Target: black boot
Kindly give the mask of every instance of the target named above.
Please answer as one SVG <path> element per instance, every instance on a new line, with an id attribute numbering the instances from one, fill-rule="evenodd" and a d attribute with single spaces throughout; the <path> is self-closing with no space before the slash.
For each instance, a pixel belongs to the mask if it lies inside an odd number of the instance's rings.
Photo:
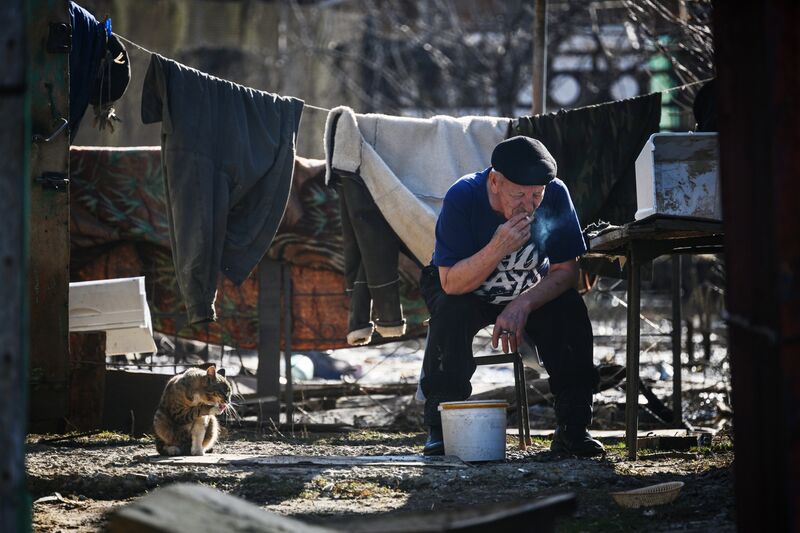
<path id="1" fill-rule="evenodd" d="M 558 424 L 551 445 L 551 451 L 578 456 L 594 456 L 606 453 L 603 446 L 599 441 L 592 438 L 587 429 L 592 419 L 592 389 L 587 386 L 574 386 L 560 390 L 556 395 L 555 402 L 555 408 Z"/>
<path id="2" fill-rule="evenodd" d="M 349 297 L 348 327 L 347 342 L 351 345 L 356 346 L 369 344 L 372 340 L 372 336 L 374 331 L 374 323 L 370 321 L 371 309 L 371 298 L 362 265 L 355 275 L 352 282 L 348 279 L 348 285 L 347 293 Z"/>
<path id="3" fill-rule="evenodd" d="M 558 426 L 555 431 L 551 445 L 551 451 L 558 453 L 568 454 L 583 457 L 595 456 L 605 454 L 605 450 L 603 446 L 600 442 L 593 438 L 585 427 L 577 426 Z"/>
<path id="4" fill-rule="evenodd" d="M 429 427 L 428 437 L 423 450 L 423 456 L 439 456 L 444 455 L 443 431 L 440 425 L 433 425 Z"/>

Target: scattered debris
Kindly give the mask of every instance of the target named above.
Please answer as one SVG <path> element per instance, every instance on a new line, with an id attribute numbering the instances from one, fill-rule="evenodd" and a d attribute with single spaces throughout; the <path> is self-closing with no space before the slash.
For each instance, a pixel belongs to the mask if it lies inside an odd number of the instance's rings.
<path id="1" fill-rule="evenodd" d="M 694 435 L 676 436 L 647 436 L 637 438 L 637 446 L 639 450 L 660 450 L 665 451 L 670 450 L 683 451 L 687 451 L 694 447 L 698 447 L 700 442 L 699 435 L 695 434 Z"/>
<path id="2" fill-rule="evenodd" d="M 49 503 L 59 501 L 57 502 L 68 503 L 59 492 L 56 492 L 52 495 L 39 498 L 32 503 L 36 504 Z"/>
<path id="3" fill-rule="evenodd" d="M 684 486 L 684 482 L 676 481 L 672 482 L 662 483 L 628 491 L 618 492 L 612 492 L 611 495 L 616 502 L 623 507 L 630 508 L 649 507 L 671 503 L 679 496 L 681 488 Z"/>

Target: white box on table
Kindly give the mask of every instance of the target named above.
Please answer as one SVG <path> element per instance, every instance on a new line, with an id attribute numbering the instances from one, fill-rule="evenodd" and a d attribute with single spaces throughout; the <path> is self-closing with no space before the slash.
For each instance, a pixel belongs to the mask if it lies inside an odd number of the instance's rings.
<path id="1" fill-rule="evenodd" d="M 650 136 L 635 162 L 637 198 L 637 211 L 634 219 L 639 220 L 655 214 L 722 220 L 721 197 L 719 174 L 718 138 L 717 133 L 706 133 L 682 132 L 678 133 L 657 133 Z"/>
<path id="2" fill-rule="evenodd" d="M 69 283 L 69 330 L 73 332 L 106 331 L 106 355 L 116 355 L 135 352 L 157 352 L 153 339 L 151 317 L 146 297 L 144 277 L 134 277 Z"/>

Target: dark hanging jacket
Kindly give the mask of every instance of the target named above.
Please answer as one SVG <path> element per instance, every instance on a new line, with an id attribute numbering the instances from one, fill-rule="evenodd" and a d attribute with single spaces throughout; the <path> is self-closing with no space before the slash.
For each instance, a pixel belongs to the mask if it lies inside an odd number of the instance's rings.
<path id="1" fill-rule="evenodd" d="M 105 51 L 104 26 L 89 12 L 71 0 L 69 4 L 69 11 L 72 33 L 72 39 L 69 57 L 70 99 L 69 117 L 70 135 L 70 142 L 74 140 L 82 118 L 89 104 L 91 91 L 96 78 L 101 56 Z"/>
<path id="2" fill-rule="evenodd" d="M 567 184 L 582 226 L 600 219 L 617 224 L 622 224 L 633 221 L 636 210 L 635 161 L 650 135 L 659 131 L 661 108 L 661 93 L 654 93 L 639 97 L 569 110 L 518 118 L 511 124 L 516 133 L 538 139 L 546 146 L 557 162 L 559 175 Z"/>
<path id="3" fill-rule="evenodd" d="M 285 210 L 291 185 L 296 137 L 303 106 L 302 100 L 259 91 L 217 78 L 154 54 L 145 77 L 142 95 L 142 119 L 144 124 L 162 121 L 162 166 L 165 185 L 171 244 L 179 288 L 184 298 L 191 323 L 215 320 L 214 301 L 219 270 L 238 285 L 245 280 L 270 246 Z"/>

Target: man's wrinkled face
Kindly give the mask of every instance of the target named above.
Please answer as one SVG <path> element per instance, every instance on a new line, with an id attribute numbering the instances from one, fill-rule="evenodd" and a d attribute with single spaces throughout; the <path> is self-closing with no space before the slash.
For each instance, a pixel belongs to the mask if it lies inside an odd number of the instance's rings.
<path id="1" fill-rule="evenodd" d="M 519 213 L 523 213 L 532 218 L 533 214 L 543 200 L 546 186 L 540 185 L 533 185 L 527 186 L 519 185 L 508 180 L 499 172 L 492 170 L 490 177 L 490 190 L 493 194 L 496 201 L 495 208 L 502 213 L 505 218 L 509 219 L 513 216 Z"/>

